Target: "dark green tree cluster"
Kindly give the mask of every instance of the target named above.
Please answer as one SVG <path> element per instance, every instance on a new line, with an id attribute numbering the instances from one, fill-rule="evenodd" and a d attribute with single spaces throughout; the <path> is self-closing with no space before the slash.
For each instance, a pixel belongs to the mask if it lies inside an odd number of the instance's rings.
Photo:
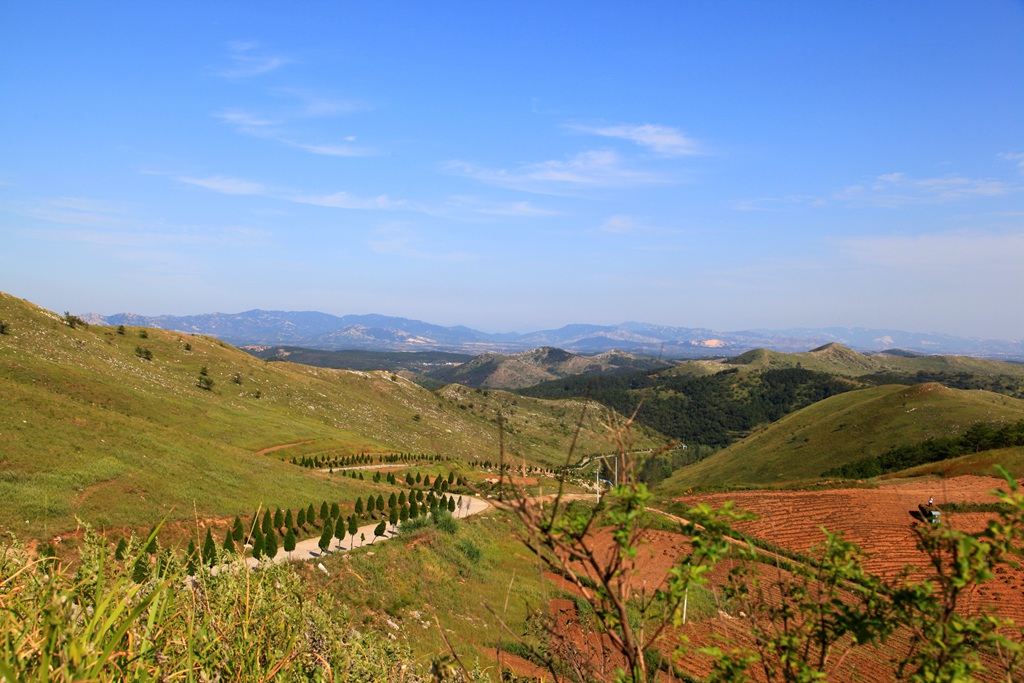
<path id="1" fill-rule="evenodd" d="M 199 372 L 197 379 L 196 386 L 201 389 L 208 391 L 212 390 L 214 383 L 213 379 L 210 377 L 206 366 L 202 366 Z"/>
<path id="2" fill-rule="evenodd" d="M 83 319 L 76 315 L 74 315 L 67 311 L 65 311 L 63 316 L 65 324 L 72 328 L 76 328 L 80 327 L 84 329 L 88 329 L 88 324 Z"/>
<path id="3" fill-rule="evenodd" d="M 543 398 L 570 398 L 587 397 L 628 416 L 640 406 L 635 421 L 685 443 L 725 446 L 742 437 L 758 425 L 770 423 L 790 413 L 836 394 L 859 388 L 857 383 L 831 375 L 799 368 L 787 368 L 743 374 L 733 369 L 702 377 L 663 374 L 635 373 L 620 375 L 583 376 L 552 381 L 518 391 L 525 395 Z"/>
<path id="4" fill-rule="evenodd" d="M 151 351 L 147 348 L 136 346 L 135 349 L 135 355 L 140 358 L 144 360 L 152 360 L 153 356 Z"/>
<path id="5" fill-rule="evenodd" d="M 1024 420 L 1012 423 L 998 422 L 977 422 L 959 436 L 929 439 L 915 444 L 892 447 L 883 454 L 832 468 L 822 473 L 821 477 L 864 479 L 982 451 L 1018 446 L 1024 446 Z"/>

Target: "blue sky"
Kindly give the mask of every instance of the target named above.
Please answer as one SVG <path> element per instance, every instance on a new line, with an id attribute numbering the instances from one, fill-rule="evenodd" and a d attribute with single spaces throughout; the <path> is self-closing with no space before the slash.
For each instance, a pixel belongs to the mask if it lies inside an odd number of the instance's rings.
<path id="1" fill-rule="evenodd" d="M 42 2 L 0 3 L 0 289 L 55 310 L 187 314 L 256 308 L 395 315 L 492 331 L 527 331 L 580 322 L 612 324 L 628 320 L 724 330 L 810 326 L 879 327 L 1005 339 L 1024 339 L 1024 5 L 1016 2 L 245 2 Z"/>

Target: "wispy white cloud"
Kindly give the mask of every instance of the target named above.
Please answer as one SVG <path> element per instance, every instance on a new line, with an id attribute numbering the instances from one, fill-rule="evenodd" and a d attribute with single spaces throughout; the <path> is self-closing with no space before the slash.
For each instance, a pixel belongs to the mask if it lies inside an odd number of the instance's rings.
<path id="1" fill-rule="evenodd" d="M 515 202 L 496 202 L 473 196 L 459 195 L 451 197 L 442 207 L 429 210 L 426 212 L 436 215 L 447 217 L 465 216 L 467 213 L 488 216 L 511 217 L 545 217 L 562 215 L 562 212 L 535 205 L 527 201 Z"/>
<path id="2" fill-rule="evenodd" d="M 611 216 L 603 222 L 600 229 L 604 232 L 620 234 L 625 233 L 632 233 L 645 230 L 645 227 L 636 219 L 630 216 L 621 214 Z"/>
<path id="3" fill-rule="evenodd" d="M 798 204 L 808 204 L 821 205 L 825 203 L 823 199 L 816 197 L 805 195 L 790 195 L 781 197 L 763 197 L 734 201 L 731 205 L 734 210 L 741 211 L 767 211 L 776 206 Z"/>
<path id="4" fill-rule="evenodd" d="M 279 195 L 278 198 L 298 203 L 334 208 L 362 210 L 399 210 L 408 208 L 408 203 L 401 200 L 394 200 L 384 195 L 373 197 L 360 197 L 344 191 L 326 195 L 301 195 L 297 194 L 289 195 Z"/>
<path id="5" fill-rule="evenodd" d="M 369 108 L 366 103 L 358 100 L 329 97 L 317 92 L 308 89 L 292 88 L 274 88 L 272 92 L 282 97 L 288 101 L 287 108 L 291 117 L 312 118 L 332 117 L 365 110 Z"/>
<path id="6" fill-rule="evenodd" d="M 447 171 L 488 184 L 543 194 L 559 194 L 567 191 L 594 188 L 611 188 L 663 183 L 668 181 L 657 174 L 629 167 L 616 152 L 608 150 L 594 150 L 578 154 L 566 160 L 553 160 L 524 165 L 514 169 L 491 169 L 462 161 L 451 161 L 442 166 Z"/>
<path id="7" fill-rule="evenodd" d="M 303 143 L 295 141 L 282 139 L 281 142 L 290 146 L 295 147 L 314 154 L 330 156 L 347 157 L 354 157 L 371 156 L 376 153 L 371 149 L 350 144 L 317 144 Z M 354 137 L 348 138 L 354 140 Z"/>
<path id="8" fill-rule="evenodd" d="M 846 186 L 826 196 L 800 195 L 790 195 L 778 197 L 764 197 L 734 201 L 731 206 L 737 211 L 762 211 L 785 204 L 821 206 L 837 205 L 894 208 L 909 206 L 933 205 L 979 198 L 993 198 L 1021 192 L 1024 188 L 1020 183 L 990 178 L 970 178 L 962 175 L 952 174 L 927 178 L 915 178 L 899 172 L 880 175 L 862 182 Z"/>
<path id="9" fill-rule="evenodd" d="M 912 178 L 903 173 L 896 172 L 881 175 L 867 182 L 848 186 L 831 195 L 831 200 L 838 202 L 860 203 L 888 207 L 941 203 L 979 197 L 993 197 L 1007 194 L 1017 189 L 1010 183 L 992 179 L 978 179 L 955 175 L 926 178 Z"/>
<path id="10" fill-rule="evenodd" d="M 14 209 L 17 213 L 44 222 L 22 229 L 23 233 L 35 239 L 68 244 L 80 244 L 104 249 L 105 255 L 124 260 L 144 258 L 146 254 L 156 254 L 165 259 L 176 258 L 174 250 L 195 246 L 213 246 L 237 248 L 256 247 L 267 242 L 268 232 L 241 226 L 174 226 L 140 217 L 132 207 L 123 203 L 83 198 L 58 198 L 24 203 Z M 60 228 L 47 226 L 45 223 L 58 224 Z"/>
<path id="11" fill-rule="evenodd" d="M 217 71 L 218 75 L 226 78 L 237 79 L 248 78 L 270 73 L 291 62 L 287 57 L 257 53 L 259 46 L 256 42 L 233 42 L 228 45 L 228 58 L 230 65 Z"/>
<path id="12" fill-rule="evenodd" d="M 997 156 L 1002 159 L 1010 162 L 1016 165 L 1019 169 L 1024 170 L 1024 153 L 1001 153 Z"/>
<path id="13" fill-rule="evenodd" d="M 251 135 L 268 135 L 274 126 L 280 125 L 281 121 L 241 110 L 234 109 L 224 111 L 214 114 L 216 118 L 233 127 L 239 132 Z"/>
<path id="14" fill-rule="evenodd" d="M 271 195 L 270 191 L 264 184 L 235 178 L 231 178 L 218 175 L 206 178 L 184 177 L 175 178 L 180 182 L 194 185 L 224 194 L 237 195 Z"/>
<path id="15" fill-rule="evenodd" d="M 582 132 L 600 136 L 626 140 L 651 150 L 660 155 L 671 157 L 694 155 L 702 153 L 697 142 L 677 129 L 667 126 L 652 124 L 604 126 L 592 126 L 572 124 L 569 128 Z"/>
<path id="16" fill-rule="evenodd" d="M 374 156 L 375 151 L 367 146 L 354 144 L 356 139 L 353 135 L 344 136 L 341 142 L 313 143 L 301 140 L 293 129 L 297 123 L 307 119 L 332 116 L 356 110 L 357 105 L 339 101 L 317 99 L 304 93 L 297 95 L 304 100 L 294 107 L 283 107 L 271 115 L 235 108 L 223 110 L 214 114 L 215 117 L 241 134 L 270 140 L 314 154 L 344 157 Z M 290 95 L 293 91 L 280 91 Z"/>
<path id="17" fill-rule="evenodd" d="M 10 210 L 23 216 L 48 222 L 89 227 L 102 227 L 106 228 L 126 225 L 129 221 L 130 206 L 124 203 L 76 197 L 64 197 L 48 200 L 18 202 L 10 205 Z"/>
<path id="18" fill-rule="evenodd" d="M 478 208 L 478 212 L 484 214 L 500 216 L 521 217 L 540 217 L 561 215 L 561 212 L 536 206 L 527 202 L 516 202 L 512 203 L 495 204 Z"/>
<path id="19" fill-rule="evenodd" d="M 383 195 L 371 197 L 362 197 L 342 191 L 324 195 L 309 194 L 291 189 L 270 187 L 261 183 L 237 178 L 232 178 L 218 175 L 204 178 L 178 176 L 174 180 L 224 194 L 260 196 L 295 203 L 333 208 L 360 210 L 392 210 L 415 209 L 405 200 L 395 200 Z"/>
<path id="20" fill-rule="evenodd" d="M 605 219 L 598 228 L 598 232 L 604 235 L 606 240 L 614 240 L 617 247 L 631 252 L 666 253 L 683 251 L 684 241 L 680 241 L 680 234 L 687 231 L 676 228 L 667 228 L 654 225 L 644 219 L 625 214 L 614 214 Z"/>

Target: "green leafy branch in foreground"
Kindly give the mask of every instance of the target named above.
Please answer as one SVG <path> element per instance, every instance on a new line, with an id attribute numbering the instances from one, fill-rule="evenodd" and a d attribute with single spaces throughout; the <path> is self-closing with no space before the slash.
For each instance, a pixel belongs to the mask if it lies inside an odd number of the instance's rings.
<path id="1" fill-rule="evenodd" d="M 36 559 L 16 541 L 0 546 L 0 681 L 233 680 L 260 681 L 429 681 L 403 646 L 372 634 L 362 635 L 353 628 L 346 613 L 321 595 L 311 596 L 300 575 L 291 566 L 268 564 L 249 572 L 241 563 L 220 566 L 218 573 L 200 572 L 193 578 L 170 552 L 151 556 L 146 550 L 147 542 L 132 538 L 119 562 L 103 539 L 87 530 L 78 568 L 73 571 L 51 559 Z"/>

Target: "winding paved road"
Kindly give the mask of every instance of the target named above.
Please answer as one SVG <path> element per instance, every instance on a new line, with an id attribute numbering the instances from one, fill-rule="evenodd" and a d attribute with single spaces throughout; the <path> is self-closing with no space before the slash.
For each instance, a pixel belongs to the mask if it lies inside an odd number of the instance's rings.
<path id="1" fill-rule="evenodd" d="M 393 530 L 387 530 L 384 535 L 374 539 L 373 533 L 380 521 L 367 524 L 359 527 L 354 537 L 348 535 L 340 542 L 333 538 L 327 554 L 338 552 L 345 552 L 381 541 L 387 540 L 398 533 Z M 280 548 L 273 559 L 275 563 L 282 563 L 288 561 L 299 561 L 315 559 L 323 556 L 319 547 L 319 537 L 315 537 L 296 542 L 296 549 L 289 553 Z M 470 515 L 477 514 L 492 506 L 483 499 L 462 495 L 463 506 L 461 513 L 457 510 L 455 516 L 459 519 Z M 256 567 L 262 560 L 256 560 L 249 557 L 245 560 L 250 567 Z M 360 534 L 365 537 L 365 541 L 360 541 Z M 464 507 L 468 501 L 468 508 Z"/>

